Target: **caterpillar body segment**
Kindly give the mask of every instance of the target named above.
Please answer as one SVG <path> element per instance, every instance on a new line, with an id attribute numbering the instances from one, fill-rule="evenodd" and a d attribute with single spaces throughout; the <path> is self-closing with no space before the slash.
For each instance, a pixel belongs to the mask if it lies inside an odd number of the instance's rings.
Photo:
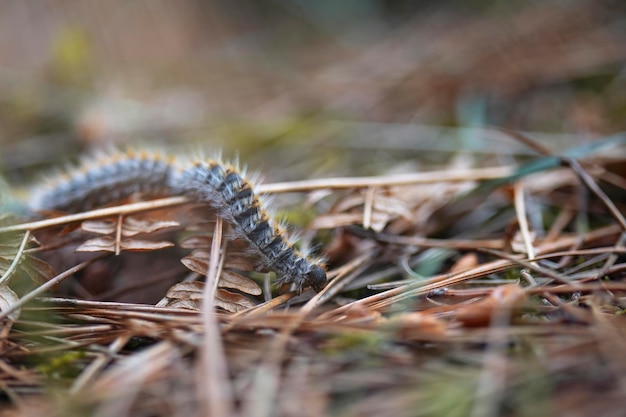
<path id="1" fill-rule="evenodd" d="M 215 160 L 203 160 L 183 164 L 171 158 L 165 158 L 157 154 L 130 151 L 84 161 L 82 165 L 54 178 L 34 193 L 29 206 L 34 211 L 76 211 L 90 209 L 126 199 L 138 193 L 149 197 L 183 195 L 195 201 L 209 205 L 232 227 L 236 236 L 245 239 L 256 254 L 261 258 L 262 265 L 276 272 L 278 284 L 293 284 L 298 292 L 309 286 L 320 292 L 326 282 L 326 274 L 322 260 L 307 256 L 296 248 L 293 242 L 286 238 L 284 230 L 277 226 L 264 207 L 263 201 L 255 191 L 254 186 L 236 166 Z"/>

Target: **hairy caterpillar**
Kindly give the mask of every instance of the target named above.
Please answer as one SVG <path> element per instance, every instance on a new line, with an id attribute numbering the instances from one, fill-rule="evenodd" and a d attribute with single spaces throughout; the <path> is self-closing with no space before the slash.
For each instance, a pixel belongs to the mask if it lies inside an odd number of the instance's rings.
<path id="1" fill-rule="evenodd" d="M 298 291 L 309 286 L 320 292 L 326 282 L 326 274 L 322 260 L 310 258 L 296 249 L 263 208 L 261 201 L 255 192 L 253 184 L 244 176 L 236 166 L 213 160 L 198 161 L 183 165 L 172 159 L 167 159 L 154 154 L 126 152 L 85 162 L 81 167 L 59 176 L 34 193 L 29 206 L 33 211 L 54 210 L 73 210 L 88 209 L 127 198 L 137 193 L 148 196 L 184 195 L 195 201 L 205 203 L 215 209 L 224 220 L 231 224 L 236 235 L 246 240 L 262 260 L 264 266 L 276 272 L 280 284 L 293 283 Z"/>

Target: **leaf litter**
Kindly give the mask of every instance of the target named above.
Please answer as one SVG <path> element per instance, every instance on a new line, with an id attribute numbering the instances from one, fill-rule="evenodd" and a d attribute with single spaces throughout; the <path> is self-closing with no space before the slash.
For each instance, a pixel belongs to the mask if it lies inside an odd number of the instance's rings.
<path id="1" fill-rule="evenodd" d="M 27 223 L 0 228 L 0 270 L 7 286 L 1 288 L 2 348 L 0 384 L 19 415 L 223 415 L 405 415 L 411 410 L 420 410 L 417 415 L 445 415 L 465 410 L 512 409 L 515 416 L 521 409 L 575 411 L 578 403 L 572 393 L 604 410 L 618 406 L 626 391 L 626 363 L 620 354 L 626 347 L 626 308 L 624 202 L 624 179 L 611 173 L 611 188 L 604 179 L 610 173 L 608 159 L 592 155 L 547 172 L 486 175 L 481 170 L 451 168 L 448 176 L 396 183 L 398 175 L 371 177 L 371 183 L 333 177 L 325 182 L 266 184 L 268 192 L 325 192 L 315 205 L 317 212 L 304 234 L 316 238 L 328 258 L 330 283 L 318 294 L 308 290 L 301 294 L 270 286 L 271 274 L 258 268 L 243 243 L 202 207 L 168 199 L 132 212 L 124 205 L 109 208 L 106 216 L 57 218 L 53 224 Z M 584 205 L 579 204 L 582 187 L 592 189 Z M 537 395 L 540 390 L 550 390 L 550 396 Z"/>

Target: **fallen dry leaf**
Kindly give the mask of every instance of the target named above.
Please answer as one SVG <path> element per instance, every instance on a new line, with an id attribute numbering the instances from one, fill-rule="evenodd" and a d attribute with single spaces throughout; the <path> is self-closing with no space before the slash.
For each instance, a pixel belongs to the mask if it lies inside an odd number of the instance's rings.
<path id="1" fill-rule="evenodd" d="M 0 287 L 0 312 L 6 311 L 19 301 L 19 298 L 11 288 L 6 285 L 2 284 Z M 16 310 L 9 314 L 8 317 L 10 320 L 15 321 L 19 318 L 20 314 L 20 309 L 16 309 Z"/>
<path id="2" fill-rule="evenodd" d="M 448 272 L 448 273 L 453 274 L 468 270 L 477 266 L 478 264 L 478 257 L 475 252 L 471 252 L 464 255 L 455 262 Z"/>
<path id="3" fill-rule="evenodd" d="M 509 284 L 498 287 L 492 291 L 488 297 L 478 302 L 461 307 L 456 310 L 454 315 L 456 319 L 466 326 L 488 326 L 491 321 L 493 314 L 499 311 L 509 311 L 513 315 L 519 307 L 523 306 L 526 300 L 526 292 L 516 284 Z"/>
<path id="4" fill-rule="evenodd" d="M 420 312 L 406 313 L 400 314 L 391 318 L 387 325 L 395 329 L 398 338 L 408 340 L 416 340 L 423 339 L 425 334 L 431 336 L 444 336 L 448 326 L 446 322 L 437 318 L 432 315 Z"/>
<path id="5" fill-rule="evenodd" d="M 166 248 L 174 246 L 174 243 L 167 241 L 155 241 L 136 239 L 122 239 L 120 242 L 119 248 L 124 251 L 141 252 L 152 251 Z M 101 237 L 87 240 L 76 249 L 77 252 L 98 252 L 102 251 L 109 252 L 116 252 L 115 238 L 108 236 Z"/>

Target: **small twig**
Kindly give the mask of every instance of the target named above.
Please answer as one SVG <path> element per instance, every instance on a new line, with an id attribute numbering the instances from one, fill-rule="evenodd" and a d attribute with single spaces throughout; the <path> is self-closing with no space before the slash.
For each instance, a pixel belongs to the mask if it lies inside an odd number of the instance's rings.
<path id="1" fill-rule="evenodd" d="M 336 189 L 359 188 L 445 182 L 460 182 L 498 178 L 509 175 L 515 170 L 513 166 L 507 167 L 496 167 L 457 171 L 436 171 L 417 173 L 381 176 L 333 178 L 257 185 L 258 192 L 262 194 L 268 194 L 309 191 L 321 189 Z M 90 219 L 133 213 L 149 210 L 180 205 L 190 202 L 187 197 L 177 196 L 144 202 L 122 205 L 49 219 L 31 222 L 0 228 L 0 234 L 28 230 L 32 231 Z"/>
<path id="2" fill-rule="evenodd" d="M 528 222 L 526 214 L 526 209 L 524 195 L 524 181 L 517 181 L 514 186 L 514 202 L 516 214 L 520 231 L 527 255 L 530 259 L 535 257 L 535 252 L 530 234 Z"/>
<path id="3" fill-rule="evenodd" d="M 220 254 L 223 225 L 222 219 L 218 215 L 212 242 L 209 267 L 207 275 L 203 297 L 202 318 L 204 330 L 204 341 L 201 351 L 200 365 L 198 375 L 198 389 L 199 401 L 204 411 L 203 415 L 219 417 L 229 417 L 233 415 L 233 403 L 232 390 L 230 386 L 226 359 L 223 350 L 221 333 L 215 316 L 214 305 L 214 299 L 219 279 L 220 264 L 224 261 L 220 259 Z"/>
<path id="4" fill-rule="evenodd" d="M 346 265 L 342 266 L 336 277 L 326 285 L 326 287 L 312 298 L 301 308 L 300 313 L 306 316 L 315 308 L 319 306 L 340 292 L 347 285 L 360 275 L 365 270 L 371 265 L 371 260 L 375 258 L 375 254 L 379 251 L 375 250 L 371 250 L 351 261 Z"/>
<path id="5" fill-rule="evenodd" d="M 170 197 L 161 199 L 129 204 L 83 212 L 44 220 L 36 221 L 0 228 L 0 234 L 26 230 L 33 231 L 80 221 L 98 218 L 128 214 L 150 210 L 167 207 L 172 207 L 190 202 L 186 197 Z"/>
<path id="6" fill-rule="evenodd" d="M 227 325 L 224 329 L 225 332 L 230 329 L 236 323 L 236 319 L 240 317 L 249 317 L 253 316 L 262 315 L 268 312 L 285 303 L 295 297 L 298 294 L 294 291 L 292 291 L 281 295 L 270 300 L 253 308 L 241 311 L 237 313 L 231 315 L 228 317 L 232 320 L 231 325 Z"/>
<path id="7" fill-rule="evenodd" d="M 555 280 L 559 282 L 574 285 L 578 285 L 572 282 L 571 280 L 564 276 L 556 272 L 540 266 L 535 263 L 536 258 L 531 258 L 531 260 L 524 260 L 516 258 L 516 257 L 503 252 L 487 249 L 478 249 L 481 251 L 510 261 L 523 267 L 537 272 Z"/>
<path id="8" fill-rule="evenodd" d="M 124 217 L 121 213 L 118 217 L 116 227 L 115 245 L 114 250 L 116 256 L 119 256 L 121 249 L 122 230 L 123 228 Z"/>
<path id="9" fill-rule="evenodd" d="M 438 275 L 422 282 L 418 282 L 401 286 L 367 297 L 360 299 L 325 313 L 327 315 L 333 315 L 340 314 L 355 305 L 369 306 L 379 308 L 407 298 L 425 294 L 435 289 L 455 284 L 481 276 L 503 271 L 516 264 L 507 260 L 497 260 L 480 265 L 469 271 L 463 271 L 456 274 L 446 274 Z M 574 236 L 562 239 L 556 242 L 552 242 L 540 246 L 536 249 L 538 254 L 545 254 L 568 247 L 574 242 L 581 240 L 586 241 L 592 241 L 599 238 L 617 233 L 621 230 L 617 225 L 612 225 L 590 232 L 584 236 Z"/>
<path id="10" fill-rule="evenodd" d="M 618 258 L 617 252 L 612 252 L 609 256 L 605 263 L 596 277 L 597 280 L 601 279 L 615 263 Z M 626 241 L 626 232 L 623 232 L 620 237 L 616 243 L 614 248 L 617 250 L 620 249 L 625 249 Z"/>
<path id="11" fill-rule="evenodd" d="M 350 233 L 365 237 L 371 238 L 378 241 L 383 242 L 401 245 L 429 248 L 471 249 L 482 248 L 502 249 L 504 245 L 502 239 L 467 240 L 461 239 L 444 239 L 428 238 L 417 236 L 402 236 L 380 233 L 376 233 L 356 228 L 348 228 Z"/>
<path id="12" fill-rule="evenodd" d="M 0 312 L 0 321 L 16 310 L 23 306 L 59 283 L 87 266 L 94 261 L 103 257 L 104 256 L 97 256 L 81 263 L 56 276 L 29 293 L 23 296 L 20 300 L 4 311 Z"/>
<path id="13" fill-rule="evenodd" d="M 370 229 L 371 226 L 373 207 L 376 190 L 375 186 L 367 189 L 364 197 L 363 220 L 363 229 Z"/>
<path id="14" fill-rule="evenodd" d="M 579 176 L 587 186 L 605 205 L 620 224 L 623 230 L 626 230 L 626 219 L 620 211 L 593 179 L 582 167 L 576 159 L 570 158 L 565 158 L 564 160 Z"/>
<path id="15" fill-rule="evenodd" d="M 544 156 L 553 156 L 554 152 L 537 141 L 538 140 L 533 139 L 518 131 L 508 129 L 500 127 L 493 127 L 494 130 L 503 132 L 519 142 L 523 143 L 525 145 L 536 152 Z"/>
<path id="16" fill-rule="evenodd" d="M 321 189 L 345 189 L 392 186 L 446 182 L 463 182 L 480 180 L 495 179 L 511 175 L 516 167 L 510 166 L 453 171 L 449 170 L 379 176 L 359 177 L 329 178 L 259 185 L 258 189 L 260 193 L 276 194 L 275 193 L 310 191 Z"/>

